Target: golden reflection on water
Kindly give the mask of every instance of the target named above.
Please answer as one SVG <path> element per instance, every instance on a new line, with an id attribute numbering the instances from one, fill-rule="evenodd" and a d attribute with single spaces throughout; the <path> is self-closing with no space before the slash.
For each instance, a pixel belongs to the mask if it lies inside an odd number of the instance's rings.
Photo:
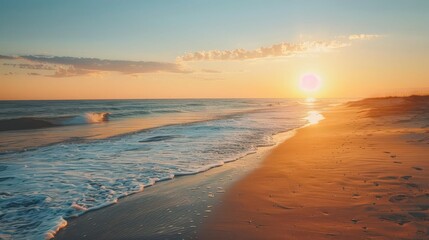
<path id="1" fill-rule="evenodd" d="M 320 121 L 324 119 L 324 116 L 318 111 L 316 111 L 312 110 L 314 111 L 309 111 L 307 112 L 307 116 L 303 119 L 306 119 L 307 120 L 309 125 L 317 124 Z"/>
<path id="2" fill-rule="evenodd" d="M 312 103 L 316 102 L 316 99 L 312 97 L 308 97 L 308 99 L 307 97 L 305 101 L 307 102 L 305 103 Z"/>
<path id="3" fill-rule="evenodd" d="M 314 106 L 315 106 L 315 105 L 317 101 L 317 99 L 312 97 L 307 97 L 309 98 L 302 99 L 304 100 L 300 103 L 311 108 Z"/>

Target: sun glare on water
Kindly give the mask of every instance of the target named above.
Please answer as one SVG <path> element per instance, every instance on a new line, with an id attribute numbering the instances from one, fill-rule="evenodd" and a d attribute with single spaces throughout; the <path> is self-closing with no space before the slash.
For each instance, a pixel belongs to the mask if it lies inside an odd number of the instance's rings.
<path id="1" fill-rule="evenodd" d="M 316 98 L 310 97 L 309 97 L 305 99 L 305 102 L 308 103 L 312 103 L 316 102 Z"/>
<path id="2" fill-rule="evenodd" d="M 324 117 L 319 111 L 309 111 L 308 110 L 307 115 L 304 119 L 306 119 L 310 125 L 316 124 L 325 118 Z"/>

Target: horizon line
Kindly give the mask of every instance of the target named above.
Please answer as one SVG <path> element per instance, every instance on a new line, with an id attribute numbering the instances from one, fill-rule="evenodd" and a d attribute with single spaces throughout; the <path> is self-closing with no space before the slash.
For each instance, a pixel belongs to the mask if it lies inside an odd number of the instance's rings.
<path id="1" fill-rule="evenodd" d="M 200 97 L 194 98 L 98 98 L 88 99 L 84 98 L 80 99 L 0 99 L 0 102 L 7 101 L 95 101 L 100 100 L 98 101 L 117 100 L 219 100 L 232 99 L 230 100 L 237 99 L 305 99 L 309 98 L 322 99 L 349 99 L 372 98 L 368 96 L 369 97 L 271 97 L 273 98 L 267 97 L 226 97 L 224 98 L 220 97 L 198 98 Z"/>

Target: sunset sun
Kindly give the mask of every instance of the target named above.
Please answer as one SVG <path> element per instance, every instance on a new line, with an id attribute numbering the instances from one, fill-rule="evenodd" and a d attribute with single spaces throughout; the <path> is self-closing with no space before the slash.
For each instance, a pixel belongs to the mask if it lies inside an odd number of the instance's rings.
<path id="1" fill-rule="evenodd" d="M 320 87 L 321 86 L 321 82 L 320 77 L 312 73 L 307 73 L 303 75 L 302 75 L 299 81 L 300 89 L 306 92 L 313 92 L 317 91 Z"/>

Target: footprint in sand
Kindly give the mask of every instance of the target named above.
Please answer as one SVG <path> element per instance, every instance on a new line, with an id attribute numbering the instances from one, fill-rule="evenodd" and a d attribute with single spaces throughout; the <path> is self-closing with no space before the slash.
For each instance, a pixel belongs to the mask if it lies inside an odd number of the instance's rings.
<path id="1" fill-rule="evenodd" d="M 352 199 L 357 199 L 361 197 L 359 194 L 356 193 L 352 195 Z"/>
<path id="2" fill-rule="evenodd" d="M 360 220 L 354 218 L 352 219 L 350 220 L 355 224 L 359 222 Z"/>
<path id="3" fill-rule="evenodd" d="M 403 201 L 408 199 L 409 198 L 408 196 L 403 194 L 398 194 L 400 195 L 395 195 L 389 198 L 389 201 L 393 203 L 395 203 Z"/>
<path id="4" fill-rule="evenodd" d="M 383 215 L 379 217 L 380 219 L 389 221 L 394 222 L 400 225 L 402 225 L 406 223 L 411 222 L 411 220 L 407 215 L 399 214 L 389 214 L 387 215 Z"/>
<path id="5" fill-rule="evenodd" d="M 334 233 L 326 233 L 327 236 L 334 237 L 338 236 L 338 234 Z"/>
<path id="6" fill-rule="evenodd" d="M 395 176 L 383 176 L 385 177 L 381 177 L 378 179 L 385 180 L 394 180 L 398 178 Z"/>
<path id="7" fill-rule="evenodd" d="M 406 186 L 410 188 L 418 188 L 418 185 L 414 183 L 407 183 Z"/>
<path id="8" fill-rule="evenodd" d="M 412 178 L 412 176 L 408 175 L 400 177 L 405 180 L 408 180 Z"/>
<path id="9" fill-rule="evenodd" d="M 279 208 L 287 210 L 294 209 L 290 207 L 289 207 L 276 203 L 274 203 L 273 206 Z"/>
<path id="10" fill-rule="evenodd" d="M 423 221 L 429 221 L 429 214 L 422 212 L 408 212 L 408 214 L 412 216 L 418 220 Z"/>

